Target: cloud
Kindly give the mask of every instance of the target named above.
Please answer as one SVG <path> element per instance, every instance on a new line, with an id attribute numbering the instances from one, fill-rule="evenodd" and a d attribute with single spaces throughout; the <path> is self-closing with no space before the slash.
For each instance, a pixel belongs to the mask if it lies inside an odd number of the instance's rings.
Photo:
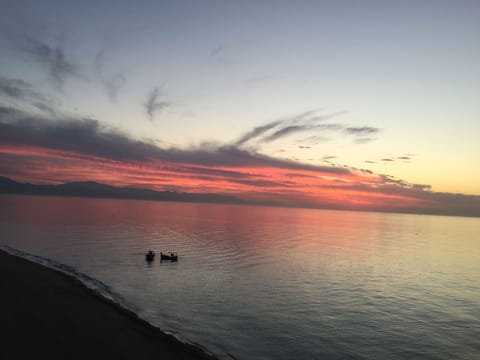
<path id="1" fill-rule="evenodd" d="M 375 164 L 373 163 L 378 163 L 379 161 L 384 162 L 394 162 L 397 160 L 405 160 L 402 162 L 407 163 L 410 161 L 408 160 L 412 160 L 412 156 L 414 156 L 415 155 L 405 156 L 396 156 L 393 154 L 385 154 L 390 157 L 388 157 L 379 159 L 380 160 L 374 161 L 368 160 L 364 162 Z"/>
<path id="2" fill-rule="evenodd" d="M 344 129 L 345 133 L 357 136 L 361 136 L 370 135 L 378 133 L 381 129 L 374 127 L 365 126 L 361 127 L 348 127 Z"/>
<path id="3" fill-rule="evenodd" d="M 56 113 L 55 109 L 51 106 L 41 102 L 36 102 L 32 103 L 33 106 L 42 111 L 49 114 L 49 115 L 54 116 L 56 115 Z"/>
<path id="4" fill-rule="evenodd" d="M 206 166 L 251 167 L 273 167 L 287 169 L 299 169 L 317 171 L 334 174 L 350 174 L 349 169 L 299 163 L 275 158 L 249 151 L 230 145 L 221 145 L 209 143 L 205 143 L 185 149 L 173 147 L 163 148 L 152 143 L 132 139 L 117 130 L 103 126 L 97 120 L 80 118 L 67 118 L 60 120 L 51 120 L 7 107 L 0 107 L 0 143 L 39 147 L 59 150 L 117 161 L 165 161 L 173 163 L 191 164 Z"/>
<path id="5" fill-rule="evenodd" d="M 106 57 L 105 50 L 100 50 L 97 54 L 95 58 L 95 70 L 108 96 L 113 103 L 117 102 L 118 94 L 122 87 L 124 87 L 126 83 L 126 78 L 123 74 L 119 72 L 115 73 L 109 73 L 107 74 L 105 69 L 106 65 Z"/>
<path id="6" fill-rule="evenodd" d="M 211 50 L 210 54 L 212 57 L 216 57 L 217 56 L 225 50 L 225 47 L 222 45 L 220 45 L 216 47 Z"/>
<path id="7" fill-rule="evenodd" d="M 28 35 L 23 35 L 23 44 L 20 49 L 32 56 L 38 63 L 46 68 L 56 87 L 60 90 L 62 89 L 67 78 L 71 76 L 79 76 L 79 67 L 67 58 L 63 44 L 63 37 L 60 37 L 57 46 L 52 46 L 45 43 Z"/>
<path id="8" fill-rule="evenodd" d="M 17 79 L 9 78 L 0 75 L 0 95 L 8 96 L 9 97 L 20 100 L 38 100 L 47 101 L 45 97 L 38 92 L 34 90 L 31 84 L 21 79 Z"/>
<path id="9" fill-rule="evenodd" d="M 156 113 L 165 109 L 166 108 L 171 106 L 171 103 L 167 101 L 161 101 L 159 100 L 160 94 L 160 90 L 158 87 L 154 87 L 156 88 L 153 88 L 149 95 L 148 95 L 146 103 L 144 104 L 146 112 L 150 121 L 153 121 Z"/>
<path id="10" fill-rule="evenodd" d="M 278 130 L 272 134 L 263 138 L 262 141 L 265 142 L 270 142 L 293 134 L 298 133 L 315 130 L 320 130 L 324 131 L 329 130 L 340 130 L 343 126 L 339 124 L 331 124 L 322 124 L 314 125 L 310 124 L 294 125 L 286 126 Z"/>
<path id="11" fill-rule="evenodd" d="M 345 113 L 343 111 L 324 115 L 317 115 L 317 110 L 311 110 L 289 118 L 273 121 L 264 125 L 258 126 L 244 134 L 240 138 L 235 144 L 237 146 L 244 144 L 252 140 L 255 140 L 259 143 L 271 142 L 290 135 L 307 131 L 316 130 L 338 130 L 342 129 L 342 125 L 338 124 L 317 124 L 319 123 Z"/>
<path id="12" fill-rule="evenodd" d="M 210 51 L 210 57 L 217 63 L 223 66 L 225 66 L 238 65 L 241 61 L 235 58 L 233 53 L 232 51 L 232 47 L 224 45 L 219 45 L 215 47 Z"/>
<path id="13" fill-rule="evenodd" d="M 252 175 L 244 172 L 236 171 L 211 168 L 203 166 L 192 166 L 186 165 L 188 166 L 181 166 L 173 167 L 169 170 L 172 170 L 178 172 L 192 173 L 199 174 L 226 177 L 241 179 L 248 178 Z"/>
<path id="14" fill-rule="evenodd" d="M 4 77 L 0 75 L 0 94 L 2 94 L 14 98 L 24 99 L 30 96 L 30 84 L 22 80 L 18 79 L 11 79 Z"/>
<path id="15" fill-rule="evenodd" d="M 332 174 L 349 174 L 350 172 L 347 168 L 323 166 L 318 166 L 274 158 L 269 156 L 249 151 L 226 145 L 217 147 L 212 149 L 201 146 L 187 149 L 170 148 L 163 154 L 162 159 L 174 162 L 198 164 L 208 166 L 252 167 L 266 167 L 286 169 L 312 170 Z"/>
<path id="16" fill-rule="evenodd" d="M 358 144 L 363 144 L 368 143 L 375 140 L 375 138 L 363 137 L 365 138 L 361 137 L 363 138 L 356 138 L 354 142 Z"/>
<path id="17" fill-rule="evenodd" d="M 129 139 L 124 135 L 115 131 L 111 131 L 101 126 L 97 120 L 76 118 L 67 118 L 60 121 L 49 120 L 40 116 L 30 115 L 11 108 L 0 108 L 0 143 L 39 147 L 95 156 L 116 160 L 147 160 L 155 151 L 155 146 Z"/>
<path id="18" fill-rule="evenodd" d="M 10 107 L 8 107 L 0 106 L 0 121 L 5 120 L 5 121 L 9 121 L 16 115 L 22 113 L 17 110 L 17 109 Z"/>
<path id="19" fill-rule="evenodd" d="M 234 145 L 239 146 L 249 141 L 258 137 L 269 130 L 277 126 L 282 123 L 282 120 L 277 120 L 261 126 L 256 127 L 243 135 L 240 138 Z"/>
<path id="20" fill-rule="evenodd" d="M 377 139 L 371 136 L 372 135 L 377 134 L 380 130 L 379 128 L 367 126 L 362 126 L 360 127 L 347 127 L 342 130 L 347 134 L 352 135 L 356 137 L 354 141 L 357 144 L 365 144 L 373 141 Z"/>
<path id="21" fill-rule="evenodd" d="M 287 177 L 296 178 L 310 178 L 315 179 L 318 177 L 316 176 L 310 175 L 298 173 L 287 173 L 286 175 Z"/>
<path id="22" fill-rule="evenodd" d="M 310 130 L 312 127 L 309 125 L 291 125 L 282 128 L 276 131 L 272 134 L 268 136 L 263 139 L 263 142 L 268 142 L 273 141 L 285 136 L 290 135 L 294 133 Z"/>
<path id="23" fill-rule="evenodd" d="M 118 74 L 114 74 L 102 79 L 102 82 L 107 92 L 107 94 L 112 102 L 116 102 L 118 97 L 118 94 L 121 88 L 125 86 L 126 80 L 125 76 L 122 74 L 116 73 Z"/>
<path id="24" fill-rule="evenodd" d="M 316 145 L 322 142 L 326 142 L 332 140 L 329 138 L 324 136 L 316 135 L 311 135 L 313 136 L 309 136 L 300 140 L 298 140 L 302 143 L 309 143 L 313 145 Z"/>
<path id="25" fill-rule="evenodd" d="M 52 119 L 32 114 L 10 107 L 0 107 L 0 174 L 29 181 L 39 181 L 43 182 L 88 180 L 161 189 L 174 189 L 178 191 L 210 191 L 240 195 L 244 198 L 269 200 L 295 206 L 443 214 L 480 216 L 480 196 L 459 194 L 435 193 L 427 184 L 412 184 L 391 176 L 346 166 L 320 166 L 291 161 L 272 157 L 231 145 L 208 142 L 186 148 L 160 146 L 148 141 L 138 141 L 115 129 L 101 125 L 98 120 L 70 117 Z M 327 155 L 326 160 L 335 158 Z"/>
<path id="26" fill-rule="evenodd" d="M 413 188 L 413 189 L 422 191 L 427 190 L 431 190 L 432 188 L 432 186 L 431 185 L 423 184 L 414 184 L 410 186 Z"/>
<path id="27" fill-rule="evenodd" d="M 52 106 L 54 102 L 50 98 L 35 90 L 31 84 L 21 79 L 14 79 L 5 77 L 0 74 L 0 96 L 5 96 L 15 100 L 29 103 L 36 108 L 51 115 L 56 114 Z"/>

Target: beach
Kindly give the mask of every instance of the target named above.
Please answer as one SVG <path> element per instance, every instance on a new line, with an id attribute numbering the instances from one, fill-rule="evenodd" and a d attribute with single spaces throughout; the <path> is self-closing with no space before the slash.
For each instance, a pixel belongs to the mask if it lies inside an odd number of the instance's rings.
<path id="1" fill-rule="evenodd" d="M 215 359 L 198 348 L 181 342 L 139 318 L 134 314 L 117 306 L 86 287 L 78 280 L 60 272 L 0 251 L 0 285 L 1 293 L 0 300 L 1 338 L 0 359 L 37 359 L 41 358 L 62 359 L 112 358 L 117 359 Z"/>

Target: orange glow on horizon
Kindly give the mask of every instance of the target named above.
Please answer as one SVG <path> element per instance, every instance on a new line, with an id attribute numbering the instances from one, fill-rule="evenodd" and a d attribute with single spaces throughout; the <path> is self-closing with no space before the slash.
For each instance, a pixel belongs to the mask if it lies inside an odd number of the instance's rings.
<path id="1" fill-rule="evenodd" d="M 46 184 L 76 181 L 94 181 L 112 185 L 145 188 L 160 191 L 166 190 L 179 192 L 227 194 L 248 200 L 261 201 L 273 201 L 292 206 L 323 207 L 353 209 L 357 210 L 386 209 L 402 209 L 422 204 L 424 200 L 403 194 L 392 192 L 382 177 L 362 171 L 349 171 L 335 173 L 319 170 L 294 169 L 271 167 L 202 166 L 197 164 L 174 163 L 158 160 L 153 160 L 146 162 L 109 160 L 88 155 L 38 147 L 2 146 L 0 148 L 0 154 L 4 159 L 4 175 L 23 181 Z"/>

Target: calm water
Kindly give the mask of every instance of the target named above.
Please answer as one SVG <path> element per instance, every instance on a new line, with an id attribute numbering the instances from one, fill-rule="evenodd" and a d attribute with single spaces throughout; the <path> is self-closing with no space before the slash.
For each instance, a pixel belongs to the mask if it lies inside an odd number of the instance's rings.
<path id="1" fill-rule="evenodd" d="M 238 206 L 134 201 L 8 196 L 0 196 L 0 245 L 6 245 L 67 264 L 105 283 L 142 317 L 188 341 L 199 343 L 222 358 L 255 359 L 429 359 L 480 359 L 480 219 Z M 143 255 L 147 249 L 179 251 L 179 263 L 146 263 Z"/>

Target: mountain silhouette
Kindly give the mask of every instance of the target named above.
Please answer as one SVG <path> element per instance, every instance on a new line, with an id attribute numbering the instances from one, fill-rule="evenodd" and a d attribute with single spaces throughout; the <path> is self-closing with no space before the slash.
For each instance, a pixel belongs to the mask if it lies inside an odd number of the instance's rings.
<path id="1" fill-rule="evenodd" d="M 273 202 L 253 202 L 244 200 L 233 196 L 210 193 L 185 193 L 170 191 L 157 191 L 149 189 L 126 187 L 117 187 L 92 181 L 72 182 L 56 185 L 44 185 L 18 182 L 6 177 L 0 176 L 0 193 L 11 194 L 58 196 L 83 197 L 103 198 L 126 199 L 169 201 L 210 203 L 237 204 L 268 205 L 278 206 L 280 204 Z"/>

